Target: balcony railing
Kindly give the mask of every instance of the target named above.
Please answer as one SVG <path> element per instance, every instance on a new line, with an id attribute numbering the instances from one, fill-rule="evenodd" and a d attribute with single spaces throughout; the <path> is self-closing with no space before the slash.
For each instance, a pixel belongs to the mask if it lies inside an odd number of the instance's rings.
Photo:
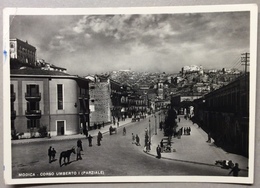
<path id="1" fill-rule="evenodd" d="M 12 102 L 16 100 L 16 93 L 11 93 L 11 100 Z"/>
<path id="2" fill-rule="evenodd" d="M 26 110 L 25 113 L 26 117 L 29 118 L 40 118 L 41 116 L 41 110 Z"/>
<path id="3" fill-rule="evenodd" d="M 40 101 L 41 99 L 41 93 L 25 93 L 25 99 L 27 100 L 31 100 Z"/>
<path id="4" fill-rule="evenodd" d="M 79 99 L 84 99 L 88 100 L 90 97 L 90 95 L 88 94 L 79 94 Z"/>

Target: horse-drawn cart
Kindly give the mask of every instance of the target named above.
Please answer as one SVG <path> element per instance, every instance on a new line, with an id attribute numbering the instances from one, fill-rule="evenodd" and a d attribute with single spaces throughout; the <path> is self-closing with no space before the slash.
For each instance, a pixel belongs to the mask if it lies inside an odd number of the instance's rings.
<path id="1" fill-rule="evenodd" d="M 110 126 L 109 128 L 109 132 L 111 136 L 113 133 L 113 131 L 116 135 L 117 133 L 117 128 L 115 127 Z"/>

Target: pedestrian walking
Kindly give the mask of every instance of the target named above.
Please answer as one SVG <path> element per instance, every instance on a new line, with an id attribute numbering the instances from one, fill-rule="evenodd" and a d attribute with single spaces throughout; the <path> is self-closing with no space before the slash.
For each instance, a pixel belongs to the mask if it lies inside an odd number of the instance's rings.
<path id="1" fill-rule="evenodd" d="M 132 144 L 136 143 L 135 142 L 135 136 L 132 132 Z"/>
<path id="2" fill-rule="evenodd" d="M 157 158 L 160 159 L 161 157 L 161 148 L 159 144 L 156 149 L 157 153 Z"/>
<path id="3" fill-rule="evenodd" d="M 82 144 L 82 143 L 81 139 L 78 139 L 77 143 L 77 147 L 80 147 L 80 150 L 83 151 Z"/>
<path id="4" fill-rule="evenodd" d="M 77 153 L 76 160 L 81 160 L 82 159 L 81 156 L 81 148 L 79 147 L 77 147 Z"/>
<path id="5" fill-rule="evenodd" d="M 149 140 L 148 145 L 148 152 L 150 152 L 151 148 L 151 142 Z"/>
<path id="6" fill-rule="evenodd" d="M 52 161 L 51 159 L 52 157 L 52 146 L 50 146 L 48 150 L 49 163 L 53 162 Z"/>
<path id="7" fill-rule="evenodd" d="M 126 133 L 126 128 L 124 126 L 123 130 L 123 134 L 125 137 Z"/>
<path id="8" fill-rule="evenodd" d="M 138 135 L 136 133 L 136 139 L 135 137 L 136 141 L 136 145 L 138 146 L 141 146 L 140 141 L 140 139 Z"/>
<path id="9" fill-rule="evenodd" d="M 237 177 L 240 170 L 239 167 L 238 163 L 235 163 L 235 165 L 231 170 L 228 175 L 231 175 L 229 174 L 233 173 L 233 176 Z"/>
<path id="10" fill-rule="evenodd" d="M 184 129 L 184 135 L 188 134 L 187 133 L 187 129 L 185 127 Z"/>
<path id="11" fill-rule="evenodd" d="M 148 145 L 147 144 L 149 140 L 149 137 L 147 133 L 145 136 L 145 141 L 144 145 Z"/>
<path id="12" fill-rule="evenodd" d="M 89 134 L 88 138 L 89 146 L 90 148 L 92 145 L 92 139 L 93 137 Z"/>
<path id="13" fill-rule="evenodd" d="M 56 151 L 53 147 L 52 149 L 51 154 L 52 161 L 55 160 Z"/>
<path id="14" fill-rule="evenodd" d="M 100 146 L 101 145 L 102 135 L 102 134 L 99 130 L 97 138 L 97 145 Z"/>
<path id="15" fill-rule="evenodd" d="M 180 117 L 178 119 L 180 124 Z"/>
<path id="16" fill-rule="evenodd" d="M 103 137 L 101 132 L 99 130 L 98 135 L 100 138 L 100 140 L 101 142 Z"/>

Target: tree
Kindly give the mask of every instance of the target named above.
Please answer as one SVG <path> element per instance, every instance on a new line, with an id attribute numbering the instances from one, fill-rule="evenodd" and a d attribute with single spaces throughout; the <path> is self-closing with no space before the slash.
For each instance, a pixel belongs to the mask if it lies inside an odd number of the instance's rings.
<path id="1" fill-rule="evenodd" d="M 47 128 L 47 126 L 40 126 L 38 130 L 38 132 L 41 138 L 42 137 L 43 139 L 43 137 L 47 137 L 48 133 Z"/>
<path id="2" fill-rule="evenodd" d="M 174 128 L 177 124 L 175 120 L 177 119 L 177 114 L 174 108 L 171 106 L 172 107 L 168 110 L 167 115 L 165 120 L 164 133 L 165 136 L 172 136 L 173 134 L 173 130 Z"/>

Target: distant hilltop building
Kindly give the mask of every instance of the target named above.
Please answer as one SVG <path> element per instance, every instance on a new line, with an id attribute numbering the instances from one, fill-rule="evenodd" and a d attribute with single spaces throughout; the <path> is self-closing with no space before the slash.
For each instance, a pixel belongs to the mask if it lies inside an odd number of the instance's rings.
<path id="1" fill-rule="evenodd" d="M 193 65 L 189 65 L 191 66 L 186 66 L 182 67 L 182 74 L 186 73 L 195 72 L 199 72 L 203 74 L 203 67 L 201 66 Z"/>
<path id="2" fill-rule="evenodd" d="M 10 57 L 11 59 L 16 60 L 22 63 L 31 65 L 35 65 L 36 55 L 36 48 L 28 43 L 26 40 L 24 43 L 24 41 L 17 39 L 10 39 Z"/>
<path id="3" fill-rule="evenodd" d="M 46 70 L 57 71 L 66 73 L 67 71 L 67 69 L 65 68 L 59 67 L 49 63 L 45 62 L 45 60 L 41 59 L 40 59 L 36 61 L 36 65 L 37 67 L 41 67 L 42 70 Z"/>
<path id="4" fill-rule="evenodd" d="M 49 63 L 45 62 L 45 60 L 41 59 L 36 59 L 36 48 L 30 44 L 26 41 L 25 42 L 21 40 L 16 38 L 17 39 L 10 39 L 10 68 L 13 69 L 24 69 L 29 68 L 45 70 L 57 71 L 61 72 L 66 73 L 67 69 L 65 68 L 59 67 Z"/>

